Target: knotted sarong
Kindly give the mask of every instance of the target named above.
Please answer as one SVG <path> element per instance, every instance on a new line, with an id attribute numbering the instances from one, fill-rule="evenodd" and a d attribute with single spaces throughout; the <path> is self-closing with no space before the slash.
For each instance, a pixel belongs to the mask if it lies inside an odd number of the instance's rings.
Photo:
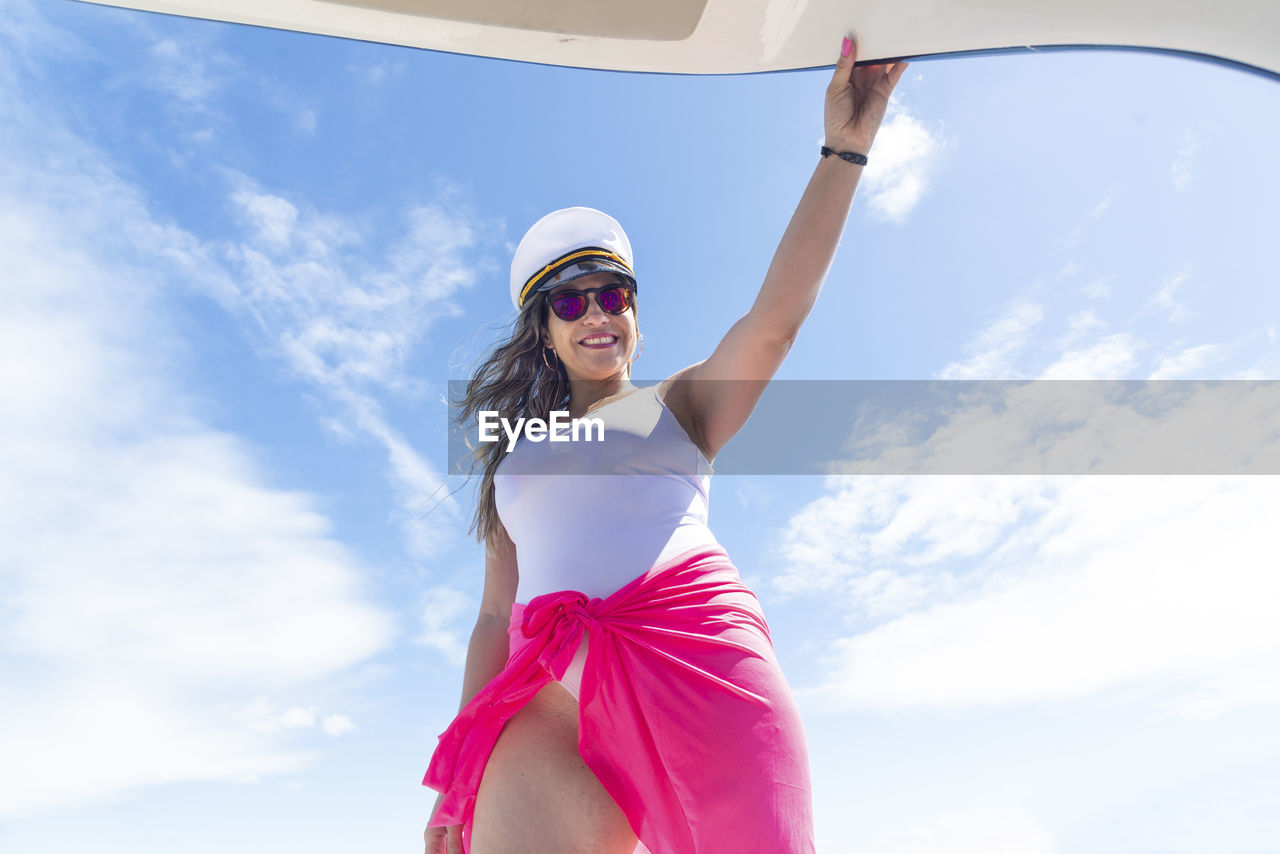
<path id="1" fill-rule="evenodd" d="M 656 567 L 604 599 L 589 599 L 574 590 L 547 594 L 513 607 L 512 621 L 523 639 L 501 672 L 470 701 L 441 736 L 423 784 L 446 793 L 431 826 L 463 825 L 463 852 L 469 851 L 475 800 L 486 763 L 504 725 L 548 682 L 562 678 L 587 629 L 588 645 L 579 698 L 579 752 L 623 812 L 641 843 L 653 854 L 796 853 L 814 851 L 808 758 L 798 709 L 776 661 L 762 610 L 722 548 L 699 549 Z"/>

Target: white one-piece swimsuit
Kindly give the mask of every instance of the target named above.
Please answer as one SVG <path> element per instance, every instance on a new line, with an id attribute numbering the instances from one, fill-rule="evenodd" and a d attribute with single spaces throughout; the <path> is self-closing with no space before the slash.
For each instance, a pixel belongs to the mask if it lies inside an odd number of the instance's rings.
<path id="1" fill-rule="evenodd" d="M 527 603 L 541 594 L 575 589 L 590 598 L 605 598 L 659 563 L 699 547 L 719 545 L 707 524 L 712 467 L 659 396 L 658 384 L 639 389 L 587 413 L 585 418 L 603 420 L 603 442 L 594 430 L 588 442 L 582 430 L 575 441 L 533 441 L 523 436 L 500 464 L 494 478 L 496 510 L 516 548 L 518 571 L 517 602 Z M 562 682 L 576 697 L 586 648 L 585 639 Z"/>

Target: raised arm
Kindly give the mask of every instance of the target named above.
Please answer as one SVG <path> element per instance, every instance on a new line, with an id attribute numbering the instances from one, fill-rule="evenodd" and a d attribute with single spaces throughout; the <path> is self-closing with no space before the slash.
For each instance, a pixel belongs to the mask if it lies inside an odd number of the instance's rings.
<path id="1" fill-rule="evenodd" d="M 678 373 L 667 398 L 686 412 L 700 446 L 713 458 L 748 419 L 767 383 L 773 378 L 815 301 L 832 262 L 863 167 L 835 156 L 820 159 L 782 238 L 757 297 L 747 314 L 735 322 L 709 358 Z M 825 97 L 825 146 L 835 151 L 867 155 L 887 108 L 889 99 L 907 64 L 903 63 L 855 68 L 856 48 L 847 38 Z"/>
<path id="2" fill-rule="evenodd" d="M 460 709 L 466 705 L 480 690 L 502 670 L 507 661 L 509 644 L 508 625 L 517 590 L 518 572 L 515 547 L 500 522 L 496 532 L 487 538 L 484 588 L 479 614 L 470 639 L 465 667 Z M 461 854 L 461 826 L 429 827 L 425 832 L 426 854 Z M 432 810 L 434 816 L 443 798 L 442 792 Z"/>

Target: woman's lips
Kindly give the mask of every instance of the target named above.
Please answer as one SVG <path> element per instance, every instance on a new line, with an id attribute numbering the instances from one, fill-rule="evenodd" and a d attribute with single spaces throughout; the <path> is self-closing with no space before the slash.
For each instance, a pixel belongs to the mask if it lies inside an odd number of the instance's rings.
<path id="1" fill-rule="evenodd" d="M 605 349 L 616 345 L 617 341 L 617 336 L 606 334 L 588 336 L 579 343 L 583 346 L 592 349 Z"/>

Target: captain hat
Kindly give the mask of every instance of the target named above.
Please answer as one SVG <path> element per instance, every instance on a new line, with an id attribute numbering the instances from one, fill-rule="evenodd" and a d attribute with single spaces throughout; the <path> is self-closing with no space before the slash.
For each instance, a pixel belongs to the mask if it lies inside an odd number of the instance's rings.
<path id="1" fill-rule="evenodd" d="M 612 272 L 622 276 L 631 286 L 636 287 L 630 243 L 620 224 L 609 215 L 588 207 L 571 207 L 552 212 L 538 220 L 523 237 L 515 252 L 511 267 L 510 290 L 514 305 L 519 310 L 534 293 L 545 291 L 591 273 Z"/>

